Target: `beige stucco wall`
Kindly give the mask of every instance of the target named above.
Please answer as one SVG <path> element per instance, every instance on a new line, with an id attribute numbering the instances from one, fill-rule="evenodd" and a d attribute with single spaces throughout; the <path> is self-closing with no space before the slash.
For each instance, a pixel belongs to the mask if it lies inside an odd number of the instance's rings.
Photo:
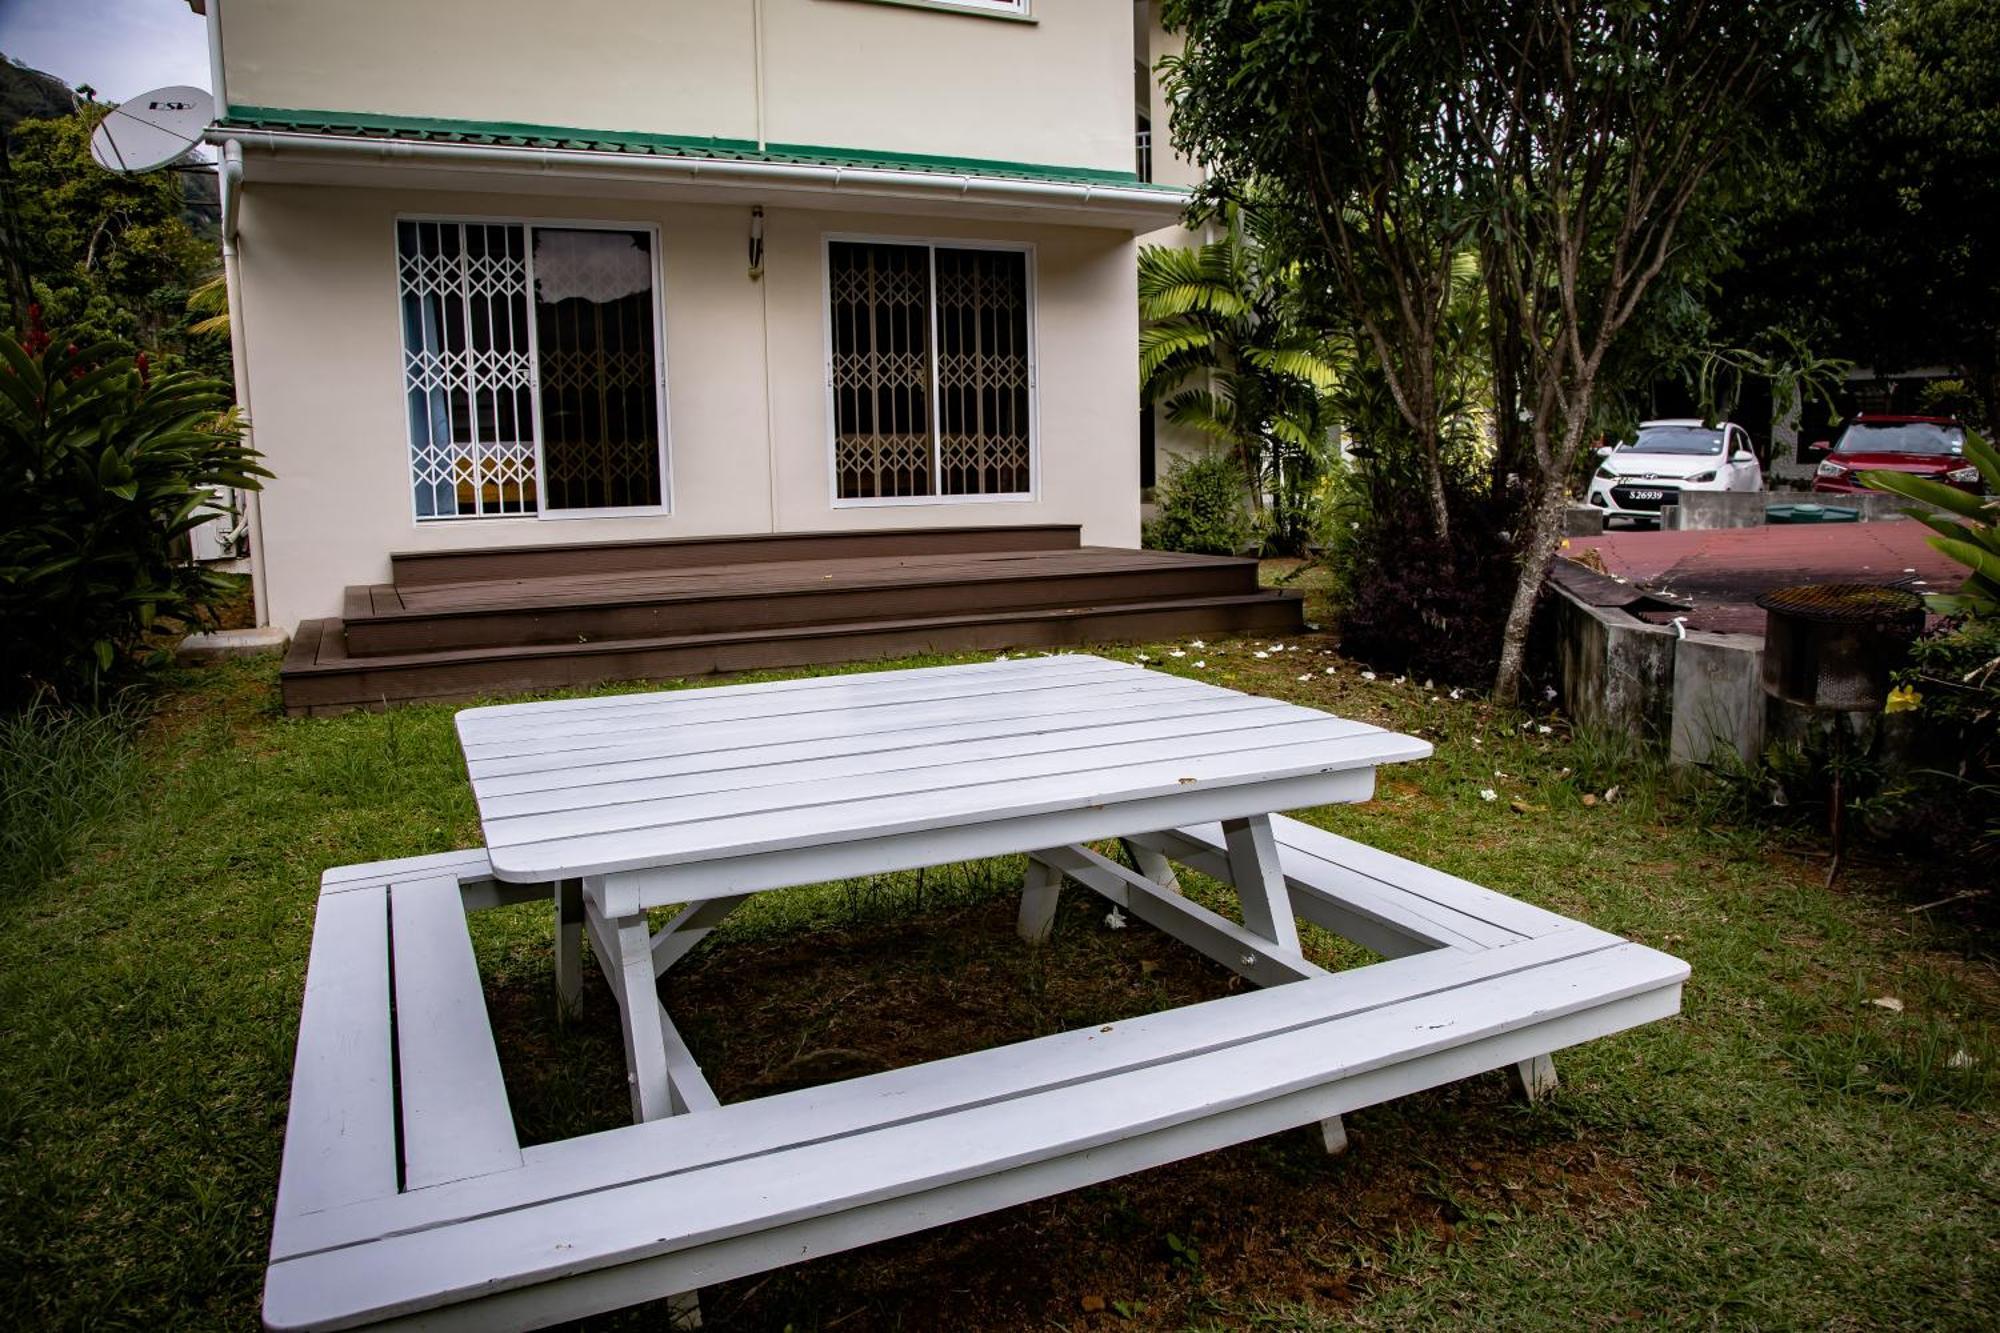
<path id="1" fill-rule="evenodd" d="M 990 523 L 1080 522 L 1085 542 L 1130 546 L 1138 541 L 1134 254 L 1130 238 L 1116 231 L 770 208 L 766 221 L 766 279 L 752 283 L 745 274 L 746 209 L 711 205 L 264 185 L 245 192 L 240 236 L 241 306 L 255 442 L 276 476 L 261 496 L 264 583 L 272 624 L 338 614 L 343 587 L 387 580 L 391 551 L 717 534 Z M 638 518 L 496 518 L 419 522 L 412 516 L 394 265 L 394 220 L 399 213 L 651 222 L 661 228 L 672 514 Z M 826 232 L 1027 241 L 1034 245 L 1038 487 L 1031 499 L 836 508 L 829 493 L 822 240 Z"/>
<path id="2" fill-rule="evenodd" d="M 859 0 L 763 0 L 761 135 L 756 14 L 753 0 L 451 0 L 225 0 L 220 12 L 227 94 L 231 105 L 420 116 L 721 137 L 883 152 L 933 154 L 1131 171 L 1131 84 L 1132 12 L 1116 0 L 1037 0 L 1029 23 Z"/>

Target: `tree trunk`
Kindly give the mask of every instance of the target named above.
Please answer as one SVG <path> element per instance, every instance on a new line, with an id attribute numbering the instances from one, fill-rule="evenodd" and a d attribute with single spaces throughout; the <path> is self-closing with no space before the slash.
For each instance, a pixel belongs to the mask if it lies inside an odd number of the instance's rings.
<path id="1" fill-rule="evenodd" d="M 1560 543 L 1564 515 L 1567 505 L 1567 490 L 1560 480 L 1543 479 L 1542 492 L 1530 512 L 1529 530 L 1520 565 L 1519 575 L 1503 631 L 1500 657 L 1493 690 L 1493 701 L 1506 707 L 1519 703 L 1528 635 L 1539 594 Z"/>
<path id="2" fill-rule="evenodd" d="M 1444 481 L 1434 446 L 1426 460 L 1426 468 L 1430 503 L 1435 534 L 1441 543 L 1449 543 L 1451 521 Z"/>

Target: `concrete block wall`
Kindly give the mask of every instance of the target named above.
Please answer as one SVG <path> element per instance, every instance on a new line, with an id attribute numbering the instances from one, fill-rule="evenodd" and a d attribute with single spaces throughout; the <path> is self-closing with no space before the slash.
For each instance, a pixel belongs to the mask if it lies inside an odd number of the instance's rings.
<path id="1" fill-rule="evenodd" d="M 1766 701 L 1761 684 L 1763 641 L 1759 636 L 1692 632 L 1645 622 L 1620 609 L 1591 606 L 1555 588 L 1559 663 L 1564 704 L 1578 727 L 1631 734 L 1649 742 L 1665 741 L 1671 763 L 1707 763 L 1728 750 L 1749 761 L 1764 748 Z"/>

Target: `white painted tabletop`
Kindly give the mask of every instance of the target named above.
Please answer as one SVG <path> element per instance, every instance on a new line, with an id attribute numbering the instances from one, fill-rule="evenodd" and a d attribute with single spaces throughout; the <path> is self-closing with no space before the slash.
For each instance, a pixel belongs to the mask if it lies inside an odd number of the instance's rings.
<path id="1" fill-rule="evenodd" d="M 1241 793 L 1239 816 L 1270 813 L 1257 788 L 1283 781 L 1428 757 L 1432 747 L 1424 741 L 1322 712 L 1124 663 L 1078 654 L 1018 658 L 988 663 L 476 708 L 455 718 L 495 875 L 506 882 L 531 882 L 665 867 L 1139 801 L 1203 793 L 1211 819 L 1218 788 Z"/>

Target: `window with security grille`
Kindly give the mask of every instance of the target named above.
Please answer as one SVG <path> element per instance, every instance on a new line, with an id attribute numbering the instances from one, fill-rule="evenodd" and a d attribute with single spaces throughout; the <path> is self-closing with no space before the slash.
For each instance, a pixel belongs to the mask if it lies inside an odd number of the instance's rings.
<path id="1" fill-rule="evenodd" d="M 1022 495 L 1032 491 L 1028 255 L 1021 250 L 837 241 L 828 244 L 835 491 L 841 500 Z"/>
<path id="2" fill-rule="evenodd" d="M 397 227 L 405 376 L 415 513 L 419 519 L 533 515 L 539 512 L 657 509 L 664 494 L 659 338 L 656 323 L 654 238 L 649 231 L 405 219 Z"/>

